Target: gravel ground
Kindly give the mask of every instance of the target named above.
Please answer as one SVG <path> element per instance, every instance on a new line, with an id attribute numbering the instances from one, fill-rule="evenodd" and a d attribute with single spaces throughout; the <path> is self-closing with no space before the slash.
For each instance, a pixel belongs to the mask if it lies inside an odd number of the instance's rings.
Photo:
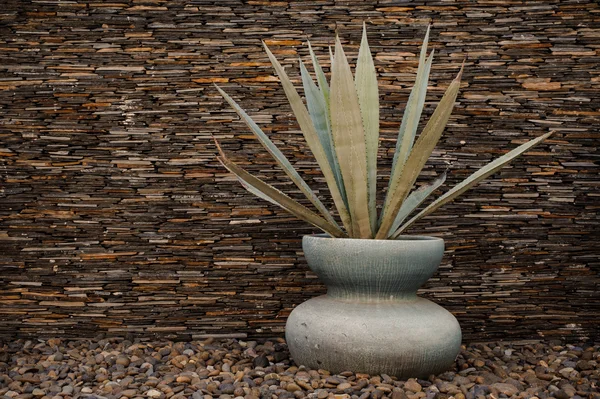
<path id="1" fill-rule="evenodd" d="M 0 346 L 0 398 L 119 398 L 268 399 L 365 399 L 369 398 L 416 399 L 453 398 L 457 399 L 504 398 L 581 398 L 600 399 L 600 344 L 567 345 L 558 343 L 489 343 L 464 346 L 452 370 L 425 380 L 400 381 L 387 375 L 370 376 L 349 371 L 334 376 L 324 370 L 312 370 L 292 365 L 284 340 L 250 341 L 233 340 L 193 342 L 133 342 L 120 339 L 75 340 L 48 339 L 32 341 L 21 340 Z"/>

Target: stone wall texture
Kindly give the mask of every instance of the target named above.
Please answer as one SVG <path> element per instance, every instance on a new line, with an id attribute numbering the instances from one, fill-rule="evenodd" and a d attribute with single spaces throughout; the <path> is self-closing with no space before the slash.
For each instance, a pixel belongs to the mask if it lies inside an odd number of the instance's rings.
<path id="1" fill-rule="evenodd" d="M 325 290 L 307 268 L 301 251 L 301 236 L 317 230 L 249 194 L 216 162 L 213 134 L 232 158 L 297 199 L 299 193 L 212 86 L 217 82 L 256 119 L 328 205 L 332 204 L 322 178 L 304 141 L 260 42 L 264 39 L 298 85 L 298 57 L 308 61 L 307 37 L 328 72 L 328 48 L 337 29 L 352 63 L 356 56 L 365 20 L 380 81 L 382 130 L 379 167 L 381 191 L 385 189 L 400 119 L 415 76 L 419 48 L 428 24 L 432 24 L 430 44 L 436 52 L 423 121 L 429 116 L 463 61 L 467 61 L 457 105 L 444 135 L 418 182 L 424 182 L 448 168 L 446 190 L 486 163 L 527 140 L 554 129 L 554 137 L 412 228 L 411 233 L 440 236 L 446 240 L 446 254 L 439 271 L 422 290 L 422 294 L 452 311 L 460 321 L 467 341 L 501 339 L 599 338 L 600 293 L 599 226 L 600 7 L 596 1 L 567 0 L 531 1 L 421 1 L 97 0 L 7 0 L 0 9 L 0 337 L 84 337 L 102 334 L 193 339 L 214 335 L 282 336 L 287 314 L 299 303 Z"/>

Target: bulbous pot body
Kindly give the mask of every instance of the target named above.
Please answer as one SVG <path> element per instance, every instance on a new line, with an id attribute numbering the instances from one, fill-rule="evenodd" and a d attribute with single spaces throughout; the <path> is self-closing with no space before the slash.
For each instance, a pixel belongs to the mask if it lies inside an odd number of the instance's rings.
<path id="1" fill-rule="evenodd" d="M 319 235 L 303 237 L 303 250 L 309 266 L 327 287 L 327 294 L 311 299 L 296 307 L 287 319 L 286 338 L 292 357 L 297 364 L 316 369 L 326 369 L 336 373 L 350 370 L 374 375 L 383 373 L 401 378 L 424 377 L 442 372 L 449 368 L 458 354 L 462 337 L 460 327 L 454 316 L 439 305 L 416 295 L 417 290 L 437 269 L 443 256 L 444 244 L 442 239 L 423 236 L 404 236 L 395 240 L 342 239 Z"/>

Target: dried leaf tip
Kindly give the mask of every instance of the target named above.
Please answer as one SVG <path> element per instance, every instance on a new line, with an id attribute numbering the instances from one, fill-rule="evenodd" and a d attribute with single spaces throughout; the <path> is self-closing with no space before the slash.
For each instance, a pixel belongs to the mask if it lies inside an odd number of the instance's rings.
<path id="1" fill-rule="evenodd" d="M 423 43 L 428 43 L 429 39 L 430 32 L 431 26 L 431 24 L 428 24 L 425 37 L 424 38 Z"/>
<path id="2" fill-rule="evenodd" d="M 272 53 L 264 40 L 261 40 L 262 45 L 266 52 L 270 59 L 272 56 L 274 59 L 274 55 Z"/>
<path id="3" fill-rule="evenodd" d="M 458 74 L 455 79 L 455 81 L 457 81 L 461 80 L 464 69 L 465 64 L 466 60 L 466 58 L 465 58 L 462 63 L 461 67 Z"/>
<path id="4" fill-rule="evenodd" d="M 228 94 L 215 83 L 212 84 L 215 86 L 215 87 L 219 92 L 222 97 L 226 99 L 227 95 Z"/>
<path id="5" fill-rule="evenodd" d="M 220 155 L 222 157 L 226 158 L 226 156 L 223 151 L 220 145 L 215 137 L 213 135 L 213 141 L 214 141 Z"/>
<path id="6" fill-rule="evenodd" d="M 363 28 L 361 40 L 361 45 L 362 47 L 362 43 L 368 43 L 368 40 L 366 26 L 366 24 L 363 20 Z"/>
<path id="7" fill-rule="evenodd" d="M 341 42 L 338 35 L 336 35 L 334 50 L 334 60 L 344 52 L 343 49 Z"/>
<path id="8" fill-rule="evenodd" d="M 545 139 L 550 137 L 551 136 L 558 131 L 556 130 L 553 130 L 549 131 L 550 132 L 544 134 L 545 138 Z"/>

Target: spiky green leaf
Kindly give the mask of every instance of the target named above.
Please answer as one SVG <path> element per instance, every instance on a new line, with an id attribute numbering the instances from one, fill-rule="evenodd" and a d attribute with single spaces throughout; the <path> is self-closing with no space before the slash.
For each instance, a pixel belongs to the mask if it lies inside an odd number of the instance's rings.
<path id="1" fill-rule="evenodd" d="M 330 165 L 333 165 L 331 142 L 329 138 L 329 130 L 327 118 L 327 110 L 323 95 L 312 79 L 303 62 L 299 60 L 301 75 L 308 111 L 321 144 L 329 161 Z"/>
<path id="2" fill-rule="evenodd" d="M 344 232 L 336 226 L 330 223 L 309 209 L 297 202 L 267 183 L 249 173 L 227 158 L 220 148 L 217 143 L 220 153 L 218 159 L 224 167 L 234 174 L 246 189 L 255 195 L 281 207 L 295 216 L 319 228 L 333 237 L 342 237 L 346 236 Z"/>
<path id="3" fill-rule="evenodd" d="M 379 105 L 378 86 L 376 72 L 371 52 L 368 44 L 366 27 L 363 23 L 363 33 L 356 66 L 355 83 L 362 119 L 364 131 L 366 148 L 367 168 L 367 176 L 369 215 L 371 226 L 371 231 L 375 232 L 377 227 L 376 192 L 377 194 L 377 158 L 379 139 Z"/>
<path id="4" fill-rule="evenodd" d="M 389 202 L 383 213 L 380 226 L 376 236 L 377 239 L 385 239 L 389 234 L 395 217 L 401 206 L 438 141 L 446 125 L 452 111 L 460 86 L 460 79 L 462 75 L 462 66 L 458 75 L 449 86 L 433 114 L 423 130 L 408 158 L 395 186 L 397 188 L 392 192 L 388 193 Z"/>
<path id="5" fill-rule="evenodd" d="M 446 178 L 446 172 L 443 173 L 432 182 L 429 184 L 424 185 L 411 193 L 403 203 L 395 219 L 390 231 L 395 232 L 409 215 L 418 207 L 423 203 L 423 201 L 445 182 Z M 395 233 L 389 237 L 394 238 L 396 237 Z"/>
<path id="6" fill-rule="evenodd" d="M 285 156 L 272 142 L 268 137 L 252 119 L 226 92 L 216 85 L 215 86 L 219 92 L 256 136 L 265 149 L 267 150 L 306 197 L 310 200 L 324 217 L 331 223 L 337 225 L 337 224 L 327 209 L 314 193 L 308 185 L 297 172 Z"/>
<path id="7" fill-rule="evenodd" d="M 328 117 L 329 111 L 324 98 L 321 92 L 312 79 L 303 62 L 300 60 L 301 75 L 309 114 L 312 120 L 322 146 L 324 150 L 337 183 L 338 188 L 347 207 L 347 200 L 345 196 L 345 191 L 340 169 L 335 151 Z"/>
<path id="8" fill-rule="evenodd" d="M 416 78 L 404 111 L 402 119 L 395 151 L 392 170 L 394 170 L 399 159 L 399 164 L 403 165 L 413 145 L 426 97 L 427 87 L 434 53 L 433 49 L 428 59 L 426 56 L 430 29 L 429 25 L 420 52 L 419 61 Z"/>
<path id="9" fill-rule="evenodd" d="M 333 71 L 334 57 L 333 52 L 331 46 L 329 46 L 330 65 L 330 71 Z"/>
<path id="10" fill-rule="evenodd" d="M 352 222 L 353 236 L 357 238 L 372 238 L 372 234 L 369 217 L 367 181 L 366 148 L 364 131 L 361 116 L 361 111 L 350 66 L 342 48 L 339 38 L 336 38 L 335 52 L 331 83 L 331 97 L 330 101 L 332 130 L 334 144 L 343 178 Z"/>
<path id="11" fill-rule="evenodd" d="M 264 42 L 262 43 L 272 64 L 278 75 L 287 98 L 294 113 L 305 139 L 311 150 L 320 168 L 323 173 L 334 202 L 342 220 L 344 226 L 350 234 L 352 230 L 352 224 L 350 215 L 347 209 L 339 189 L 333 172 L 327 158 L 307 109 L 283 68 L 277 60 Z"/>
<path id="12" fill-rule="evenodd" d="M 489 163 L 474 173 L 440 197 L 412 218 L 398 230 L 396 236 L 403 232 L 418 220 L 426 216 L 454 199 L 484 179 L 497 171 L 517 157 L 543 141 L 555 132 L 551 131 L 516 148 L 504 155 Z"/>
<path id="13" fill-rule="evenodd" d="M 389 193 L 394 193 L 404 166 L 406 160 L 412 149 L 425 101 L 426 97 L 427 88 L 434 52 L 426 59 L 426 55 L 430 29 L 428 26 L 421 50 L 415 83 L 412 89 L 405 109 L 400 128 L 392 164 L 390 179 L 388 185 L 388 195 L 385 200 L 383 209 L 388 208 L 391 198 Z"/>
<path id="14" fill-rule="evenodd" d="M 315 72 L 318 84 L 328 109 L 329 107 L 330 89 L 325 75 L 315 54 L 309 40 L 308 42 L 309 51 Z"/>

